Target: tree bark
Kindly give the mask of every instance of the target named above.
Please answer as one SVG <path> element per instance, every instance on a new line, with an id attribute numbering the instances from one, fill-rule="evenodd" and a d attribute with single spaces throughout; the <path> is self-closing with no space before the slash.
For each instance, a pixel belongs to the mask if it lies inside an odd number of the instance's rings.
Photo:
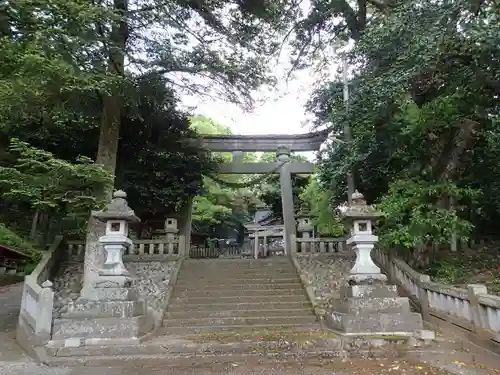
<path id="1" fill-rule="evenodd" d="M 119 87 L 115 87 L 110 93 L 107 93 L 102 96 L 102 111 L 99 142 L 97 154 L 96 163 L 102 165 L 111 173 L 115 176 L 122 109 L 123 107 L 123 102 Z M 110 42 L 107 47 L 108 51 L 108 61 L 107 68 L 108 72 L 121 78 L 124 78 L 125 51 L 129 33 L 127 21 L 125 16 L 128 10 L 128 0 L 114 0 L 113 6 L 116 13 L 120 18 L 113 24 L 110 37 Z M 87 229 L 84 272 L 84 287 L 82 291 L 84 293 L 87 288 L 91 286 L 92 280 L 97 274 L 97 272 L 104 259 L 103 251 L 100 246 L 98 240 L 104 233 L 105 225 L 90 216 Z M 111 201 L 113 187 L 104 193 L 105 201 Z"/>
<path id="2" fill-rule="evenodd" d="M 34 241 L 36 236 L 37 228 L 38 221 L 40 212 L 39 209 L 36 209 L 32 219 L 32 223 L 29 237 L 31 241 Z"/>

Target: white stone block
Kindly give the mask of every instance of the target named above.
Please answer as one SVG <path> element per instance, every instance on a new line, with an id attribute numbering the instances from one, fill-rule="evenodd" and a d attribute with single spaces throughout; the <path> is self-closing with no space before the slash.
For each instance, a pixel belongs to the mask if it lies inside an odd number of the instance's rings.
<path id="1" fill-rule="evenodd" d="M 82 342 L 81 338 L 69 338 L 64 340 L 64 347 L 71 347 L 76 348 L 81 346 Z"/>
<path id="2" fill-rule="evenodd" d="M 414 337 L 421 340 L 432 341 L 430 340 L 435 340 L 436 336 L 435 337 L 435 332 L 430 330 L 418 330 L 414 332 Z"/>

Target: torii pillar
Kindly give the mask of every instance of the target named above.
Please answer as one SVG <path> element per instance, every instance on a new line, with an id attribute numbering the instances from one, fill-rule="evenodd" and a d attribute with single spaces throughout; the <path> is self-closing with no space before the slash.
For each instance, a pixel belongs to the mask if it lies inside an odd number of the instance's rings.
<path id="1" fill-rule="evenodd" d="M 284 163 L 280 169 L 280 182 L 282 205 L 282 211 L 284 226 L 284 240 L 285 254 L 289 255 L 291 252 L 291 236 L 296 234 L 296 226 L 294 209 L 293 194 L 292 177 L 290 169 L 290 151 L 287 147 L 279 146 L 276 152 L 276 156 L 279 163 Z"/>

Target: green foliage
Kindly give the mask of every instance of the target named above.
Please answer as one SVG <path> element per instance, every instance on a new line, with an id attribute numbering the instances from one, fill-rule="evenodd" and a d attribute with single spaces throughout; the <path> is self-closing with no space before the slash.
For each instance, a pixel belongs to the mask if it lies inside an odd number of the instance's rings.
<path id="1" fill-rule="evenodd" d="M 494 2 L 486 1 L 475 4 L 464 0 L 436 1 L 361 1 L 357 9 L 342 1 L 334 1 L 328 9 L 319 7 L 323 0 L 317 0 L 316 19 L 311 13 L 302 28 L 320 36 L 311 45 L 322 48 L 347 36 L 355 40 L 354 47 L 347 56 L 351 70 L 349 104 L 347 112 L 341 93 L 342 83 L 340 77 L 319 87 L 308 106 L 315 115 L 317 125 L 327 125 L 332 133 L 342 137 L 345 122 L 351 126 L 353 141 L 349 144 L 333 142 L 319 155 L 318 177 L 330 189 L 334 206 L 346 200 L 346 173 L 355 170 L 356 186 L 370 202 L 379 202 L 386 215 L 382 238 L 386 243 L 428 249 L 432 243 L 441 244 L 450 243 L 451 235 L 466 236 L 472 231 L 487 233 L 495 229 L 490 224 L 500 217 L 497 173 L 500 126 L 498 121 L 500 85 L 500 31 Z"/>
<path id="2" fill-rule="evenodd" d="M 260 181 L 260 184 L 256 185 L 253 190 L 255 191 L 256 196 L 272 210 L 275 216 L 281 217 L 283 211 L 282 206 L 280 182 L 278 173 L 267 176 Z M 307 175 L 292 175 L 292 189 L 294 200 L 298 210 L 299 204 L 299 196 L 302 188 L 307 185 L 309 176 Z M 259 162 L 264 162 L 271 163 L 276 162 L 276 157 L 275 153 L 266 152 L 260 155 Z M 308 161 L 304 156 L 292 153 L 290 156 L 291 160 L 301 162 Z"/>
<path id="3" fill-rule="evenodd" d="M 79 157 L 75 164 L 58 158 L 51 153 L 31 146 L 27 143 L 14 138 L 10 142 L 8 159 L 3 160 L 0 169 L 0 195 L 4 202 L 12 204 L 23 204 L 32 212 L 56 213 L 67 218 L 75 218 L 82 214 L 89 213 L 91 209 L 102 204 L 96 198 L 102 190 L 111 184 L 111 176 L 101 166 L 93 164 L 91 160 L 85 157 Z"/>
<path id="4" fill-rule="evenodd" d="M 4 224 L 0 222 L 0 244 L 21 252 L 31 257 L 31 263 L 36 264 L 39 260 L 41 256 L 40 250 L 36 248 L 36 246 L 23 238 L 10 229 Z"/>
<path id="5" fill-rule="evenodd" d="M 196 196 L 193 202 L 193 219 L 197 221 L 201 230 L 212 234 L 219 233 L 223 236 L 226 229 L 232 227 L 239 230 L 242 224 L 249 220 L 249 209 L 255 205 L 257 201 L 249 188 L 256 183 L 251 180 L 247 180 L 249 176 L 239 175 L 219 176 L 214 169 L 210 170 L 206 169 L 203 181 L 203 188 L 200 195 Z M 191 127 L 195 129 L 199 134 L 231 134 L 231 130 L 204 116 L 194 116 L 191 120 Z M 231 158 L 230 153 L 225 153 L 215 152 L 211 155 L 213 163 L 230 162 Z M 246 160 L 250 160 L 256 157 L 252 154 L 245 154 Z M 267 177 L 266 175 L 255 177 L 260 180 Z"/>
<path id="6" fill-rule="evenodd" d="M 202 188 L 203 180 L 202 174 L 215 169 L 215 164 L 208 154 L 187 141 L 188 138 L 195 138 L 199 135 L 193 128 L 188 114 L 176 110 L 177 101 L 172 91 L 166 87 L 166 81 L 155 78 L 137 82 L 137 91 L 140 98 L 135 107 L 128 108 L 127 118 L 123 119 L 123 126 L 121 132 L 121 140 L 118 151 L 116 185 L 127 191 L 130 206 L 135 208 L 138 215 L 145 221 L 157 219 L 161 221 L 168 215 L 177 212 L 187 199 L 200 193 Z"/>
<path id="7" fill-rule="evenodd" d="M 329 191 L 325 190 L 320 184 L 315 174 L 310 179 L 309 183 L 302 191 L 299 197 L 301 201 L 307 203 L 312 214 L 312 219 L 318 233 L 322 236 L 340 237 L 345 234 L 345 229 L 336 210 L 332 206 L 332 197 Z"/>
<path id="8" fill-rule="evenodd" d="M 111 177 L 101 166 L 93 164 L 91 160 L 85 157 L 79 157 L 75 164 L 56 158 L 49 152 L 32 147 L 27 143 L 14 138 L 11 139 L 10 152 L 16 160 L 12 167 L 0 167 L 0 187 L 3 199 L 28 202 L 34 209 L 50 209 L 63 210 L 67 205 L 77 210 L 87 211 L 99 205 L 95 197 L 97 190 L 101 190 L 111 183 Z"/>
<path id="9" fill-rule="evenodd" d="M 460 287 L 464 287 L 468 284 L 481 284 L 486 285 L 490 293 L 500 293 L 500 281 L 497 275 L 500 267 L 499 260 L 499 251 L 498 244 L 492 243 L 485 246 L 466 250 L 455 253 L 448 252 L 441 254 L 435 259 L 425 268 L 421 270 L 432 277 L 436 282 L 455 285 Z"/>
<path id="10" fill-rule="evenodd" d="M 387 246 L 398 245 L 411 249 L 425 244 L 429 241 L 438 244 L 448 244 L 453 232 L 459 237 L 466 238 L 472 228 L 471 223 L 459 217 L 456 211 L 450 210 L 448 206 L 440 207 L 438 203 L 444 195 L 459 200 L 465 198 L 473 198 L 478 193 L 467 189 L 462 189 L 451 183 L 434 184 L 416 178 L 399 180 L 391 183 L 388 193 L 382 197 L 379 207 L 385 215 L 384 226 L 382 230 L 381 242 Z"/>

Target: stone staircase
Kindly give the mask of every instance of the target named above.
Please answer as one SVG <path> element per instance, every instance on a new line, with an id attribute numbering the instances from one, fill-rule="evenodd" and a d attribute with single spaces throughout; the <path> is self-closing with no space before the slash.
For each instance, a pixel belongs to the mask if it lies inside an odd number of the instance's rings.
<path id="1" fill-rule="evenodd" d="M 184 260 L 159 335 L 179 335 L 197 333 L 224 332 L 252 330 L 277 330 L 286 329 L 303 330 L 320 328 L 296 270 L 288 258 L 255 259 Z"/>

